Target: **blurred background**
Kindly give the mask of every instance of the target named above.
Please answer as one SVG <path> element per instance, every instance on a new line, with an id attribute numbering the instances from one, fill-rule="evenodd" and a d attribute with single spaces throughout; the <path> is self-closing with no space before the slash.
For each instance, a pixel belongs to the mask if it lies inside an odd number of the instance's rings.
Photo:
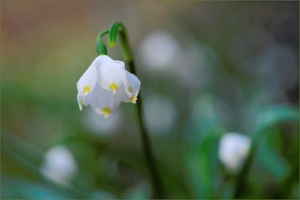
<path id="1" fill-rule="evenodd" d="M 1 1 L 1 199 L 81 199 L 149 199 L 153 192 L 141 144 L 140 132 L 135 105 L 122 103 L 118 110 L 107 120 L 95 114 L 90 107 L 86 107 L 80 113 L 76 98 L 76 83 L 97 55 L 95 49 L 96 36 L 114 21 L 122 21 L 127 28 L 129 37 L 134 52 L 138 76 L 142 83 L 141 89 L 144 107 L 145 124 L 150 136 L 162 181 L 165 197 L 206 199 L 211 198 L 299 198 L 299 124 L 298 120 L 299 100 L 299 2 L 217 2 L 195 1 L 63 1 Z M 259 141 L 250 164 L 244 164 L 254 137 Z M 123 60 L 119 44 L 113 48 L 108 48 L 108 55 L 117 60 Z M 223 147 L 223 138 L 230 133 L 234 133 L 243 139 L 233 137 L 233 145 Z M 246 175 L 240 180 L 241 168 L 250 166 Z"/>

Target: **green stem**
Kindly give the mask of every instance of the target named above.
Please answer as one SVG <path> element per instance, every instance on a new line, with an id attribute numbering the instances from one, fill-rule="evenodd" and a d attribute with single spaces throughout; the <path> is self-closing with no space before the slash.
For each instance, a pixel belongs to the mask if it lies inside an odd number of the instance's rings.
<path id="1" fill-rule="evenodd" d="M 237 177 L 234 190 L 233 199 L 242 198 L 243 192 L 244 194 L 245 184 L 250 171 L 252 162 L 253 162 L 255 151 L 257 149 L 253 148 L 250 152 L 249 155 L 245 161 L 245 162 L 242 168 Z"/>
<path id="2" fill-rule="evenodd" d="M 99 34 L 100 39 L 101 38 L 105 35 L 109 33 L 109 29 L 108 29 L 104 31 Z"/>
<path id="3" fill-rule="evenodd" d="M 147 132 L 144 125 L 143 118 L 142 110 L 143 108 L 141 91 L 139 95 L 140 96 L 138 101 L 137 102 L 138 119 L 139 121 L 141 132 L 141 136 L 143 149 L 146 159 L 148 165 L 152 183 L 154 188 L 154 198 L 163 198 L 163 192 L 162 190 L 160 177 L 155 160 L 151 146 L 151 143 Z M 134 74 L 137 74 L 136 69 L 134 62 L 133 55 L 128 39 L 126 30 L 123 24 L 119 23 L 118 24 L 119 28 L 118 29 L 119 37 L 123 53 L 125 60 L 129 66 L 129 70 Z"/>
<path id="4" fill-rule="evenodd" d="M 97 36 L 96 41 L 96 51 L 98 54 L 99 55 L 106 55 L 107 53 L 107 51 L 106 46 L 102 40 L 102 38 L 104 35 L 109 33 L 109 30 L 106 30 L 104 31 Z"/>

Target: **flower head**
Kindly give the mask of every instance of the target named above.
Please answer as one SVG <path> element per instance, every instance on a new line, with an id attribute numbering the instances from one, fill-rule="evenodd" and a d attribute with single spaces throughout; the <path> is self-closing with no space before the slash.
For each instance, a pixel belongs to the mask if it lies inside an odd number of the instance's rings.
<path id="1" fill-rule="evenodd" d="M 67 186 L 70 182 L 76 175 L 78 171 L 77 165 L 72 153 L 69 149 L 63 146 L 54 146 L 46 152 L 43 163 L 40 167 L 40 171 L 43 176 L 48 179 L 58 184 L 65 186 Z"/>
<path id="2" fill-rule="evenodd" d="M 244 161 L 249 152 L 250 148 L 250 144 L 251 142 L 249 138 L 247 136 L 235 133 L 227 133 L 222 137 L 220 141 L 219 152 L 219 157 L 222 163 L 227 167 L 229 171 L 234 172 L 238 170 Z"/>
<path id="3" fill-rule="evenodd" d="M 136 103 L 138 93 L 139 93 L 141 83 L 138 78 L 134 75 L 125 70 L 125 66 L 124 62 L 111 59 L 108 55 L 99 55 L 93 62 L 90 66 L 81 77 L 77 83 L 77 88 L 78 92 L 77 99 L 80 111 L 84 106 L 91 105 L 91 106 L 97 114 L 104 115 L 105 118 L 107 118 L 117 109 L 121 102 L 129 102 Z"/>

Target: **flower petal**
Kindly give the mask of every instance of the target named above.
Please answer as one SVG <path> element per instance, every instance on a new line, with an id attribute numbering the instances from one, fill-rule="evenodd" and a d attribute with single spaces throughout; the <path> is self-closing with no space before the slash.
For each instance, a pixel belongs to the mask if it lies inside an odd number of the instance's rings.
<path id="1" fill-rule="evenodd" d="M 85 96 L 79 93 L 78 92 L 77 97 L 78 105 L 81 112 L 84 104 L 85 107 L 86 106 L 89 104 L 92 94 L 87 95 Z"/>
<path id="2" fill-rule="evenodd" d="M 77 89 L 79 94 L 85 96 L 86 96 L 92 92 L 97 82 L 97 72 L 95 64 L 97 61 L 97 57 L 90 66 L 81 77 L 77 83 Z"/>
<path id="3" fill-rule="evenodd" d="M 116 61 L 112 60 L 109 56 L 103 55 L 102 56 L 101 62 L 97 62 L 96 64 L 97 68 L 98 76 L 99 77 L 97 81 L 98 83 L 103 89 L 112 91 L 114 95 L 115 94 L 126 78 L 125 71 L 125 66 L 124 62 L 120 61 Z"/>
<path id="4" fill-rule="evenodd" d="M 107 118 L 119 107 L 120 103 L 120 102 L 112 92 L 102 89 L 98 84 L 95 88 L 92 96 L 90 102 L 91 107 L 93 108 L 96 113 L 100 115 L 104 115 L 105 118 Z"/>
<path id="5" fill-rule="evenodd" d="M 115 95 L 118 100 L 122 102 L 130 102 L 130 98 L 125 89 L 125 88 L 124 84 L 122 84 L 119 89 L 116 95 Z"/>
<path id="6" fill-rule="evenodd" d="M 136 103 L 137 97 L 140 89 L 141 83 L 139 79 L 133 74 L 127 71 L 126 72 L 127 84 L 124 86 L 126 87 L 125 89 L 129 98 L 130 102 L 135 103 Z"/>

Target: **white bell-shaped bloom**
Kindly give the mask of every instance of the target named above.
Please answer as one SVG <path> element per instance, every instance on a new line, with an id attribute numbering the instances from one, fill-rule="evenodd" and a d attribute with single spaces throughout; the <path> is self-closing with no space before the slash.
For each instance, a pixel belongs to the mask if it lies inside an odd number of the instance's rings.
<path id="1" fill-rule="evenodd" d="M 251 140 L 247 136 L 236 133 L 228 133 L 221 137 L 219 148 L 219 158 L 229 171 L 234 172 L 238 170 L 240 168 L 248 154 L 250 149 Z"/>
<path id="2" fill-rule="evenodd" d="M 120 61 L 116 61 L 112 59 L 106 55 L 99 55 L 93 62 L 90 66 L 82 76 L 77 83 L 78 94 L 77 97 L 79 108 L 81 111 L 83 105 L 86 106 L 90 104 L 95 111 L 97 113 L 107 118 L 117 109 L 121 102 L 129 102 L 136 103 L 137 97 L 140 89 L 141 83 L 138 78 L 134 75 L 125 70 L 125 66 L 124 62 Z"/>
<path id="3" fill-rule="evenodd" d="M 78 169 L 74 158 L 70 150 L 67 148 L 63 146 L 55 146 L 53 147 L 47 151 L 44 157 L 44 160 L 40 168 L 40 171 L 43 176 L 51 181 L 64 186 L 68 186 L 71 180 L 75 177 L 78 172 Z"/>

